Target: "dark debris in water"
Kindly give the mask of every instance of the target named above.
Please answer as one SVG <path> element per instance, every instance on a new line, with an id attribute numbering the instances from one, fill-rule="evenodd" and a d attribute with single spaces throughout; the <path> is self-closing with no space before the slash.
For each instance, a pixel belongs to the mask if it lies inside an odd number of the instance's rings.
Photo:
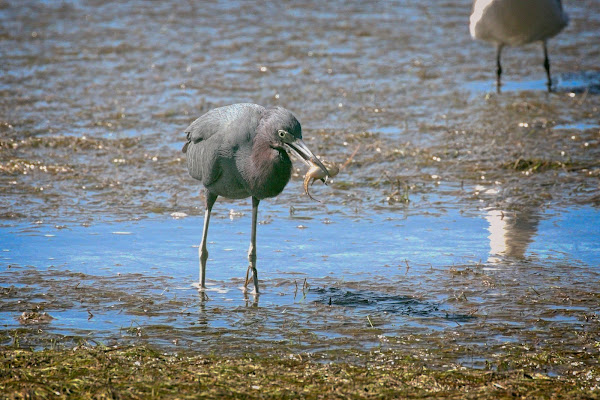
<path id="1" fill-rule="evenodd" d="M 52 316 L 45 312 L 30 311 L 30 312 L 24 311 L 18 319 L 20 323 L 25 325 L 42 324 L 47 324 L 51 322 L 54 318 Z"/>
<path id="2" fill-rule="evenodd" d="M 600 95 L 600 71 L 588 70 L 590 71 L 567 72 L 560 74 L 558 91 L 562 92 L 582 94 Z"/>

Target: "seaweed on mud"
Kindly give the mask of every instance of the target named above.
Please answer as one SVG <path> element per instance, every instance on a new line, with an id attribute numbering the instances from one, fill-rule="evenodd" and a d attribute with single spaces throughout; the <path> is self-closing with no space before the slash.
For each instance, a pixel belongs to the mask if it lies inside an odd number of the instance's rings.
<path id="1" fill-rule="evenodd" d="M 144 346 L 128 347 L 80 346 L 76 349 L 65 351 L 50 350 L 33 352 L 27 350 L 1 349 L 0 392 L 12 399 L 28 398 L 87 397 L 128 398 L 149 397 L 172 398 L 255 398 L 360 398 L 383 397 L 422 398 L 490 398 L 545 397 L 592 398 L 597 394 L 599 369 L 578 361 L 586 356 L 578 355 L 574 357 L 554 352 L 520 352 L 518 346 L 494 363 L 498 368 L 473 369 L 451 364 L 429 369 L 421 357 L 396 352 L 378 351 L 368 353 L 352 352 L 351 361 L 319 362 L 322 356 L 330 357 L 336 354 L 290 354 L 266 357 L 253 354 L 233 358 L 216 355 L 199 355 L 187 352 L 170 353 Z M 573 365 L 559 375 L 545 373 L 540 365 Z"/>

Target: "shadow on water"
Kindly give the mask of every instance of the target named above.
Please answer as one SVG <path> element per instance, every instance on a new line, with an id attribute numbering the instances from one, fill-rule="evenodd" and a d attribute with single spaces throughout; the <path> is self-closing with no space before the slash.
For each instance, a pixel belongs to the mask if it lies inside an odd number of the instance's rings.
<path id="1" fill-rule="evenodd" d="M 318 295 L 320 298 L 314 301 L 331 306 L 349 307 L 372 312 L 399 314 L 410 316 L 440 318 L 460 322 L 467 322 L 476 317 L 472 315 L 462 315 L 444 311 L 444 307 L 437 303 L 419 300 L 405 296 L 391 295 L 364 290 L 347 290 L 336 288 L 321 288 L 317 289 L 311 289 L 311 292 Z"/>

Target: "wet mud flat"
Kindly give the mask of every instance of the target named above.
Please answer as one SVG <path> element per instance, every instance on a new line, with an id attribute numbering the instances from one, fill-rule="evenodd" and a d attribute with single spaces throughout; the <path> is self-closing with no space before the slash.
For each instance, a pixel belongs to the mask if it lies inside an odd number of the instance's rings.
<path id="1" fill-rule="evenodd" d="M 599 369 L 600 139 L 600 23 L 591 0 L 568 5 L 572 25 L 549 43 L 556 92 L 546 93 L 539 46 L 506 50 L 503 93 L 494 93 L 493 49 L 468 38 L 469 1 L 364 4 L 360 2 L 263 4 L 228 2 L 199 6 L 177 2 L 121 4 L 73 1 L 57 3 L 0 2 L 0 293 L 1 390 L 9 397 L 61 397 L 70 393 L 115 397 L 133 385 L 139 395 L 177 397 L 178 393 L 275 397 L 287 394 L 355 396 L 458 397 L 598 397 Z M 303 167 L 297 162 L 292 181 L 279 197 L 261 203 L 258 237 L 258 271 L 265 293 L 258 298 L 241 293 L 250 227 L 250 202 L 218 200 L 209 238 L 208 289 L 204 297 L 190 286 L 198 277 L 197 245 L 201 236 L 203 196 L 187 173 L 181 149 L 185 126 L 212 107 L 243 101 L 285 106 L 300 119 L 307 145 L 325 159 L 348 164 L 327 188 L 318 182 L 310 190 L 320 204 L 302 194 Z M 170 379 L 152 383 L 168 370 Z"/>

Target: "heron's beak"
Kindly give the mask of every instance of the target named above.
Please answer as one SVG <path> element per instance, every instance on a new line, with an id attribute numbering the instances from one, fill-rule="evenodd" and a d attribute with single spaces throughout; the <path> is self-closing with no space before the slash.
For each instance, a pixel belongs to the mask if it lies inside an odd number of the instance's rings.
<path id="1" fill-rule="evenodd" d="M 321 162 L 310 150 L 306 145 L 301 139 L 297 139 L 290 143 L 285 143 L 292 151 L 295 155 L 303 160 L 307 165 L 311 166 L 311 162 L 315 164 L 321 168 L 328 178 L 330 176 L 329 172 L 325 166 Z"/>

